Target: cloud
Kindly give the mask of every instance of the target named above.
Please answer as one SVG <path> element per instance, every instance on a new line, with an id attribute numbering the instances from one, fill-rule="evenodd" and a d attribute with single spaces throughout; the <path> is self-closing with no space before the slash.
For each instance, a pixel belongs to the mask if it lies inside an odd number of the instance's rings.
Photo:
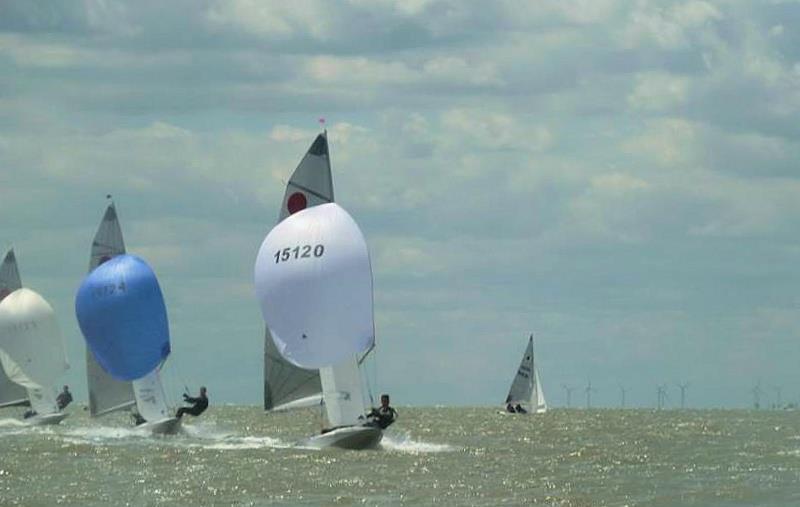
<path id="1" fill-rule="evenodd" d="M 530 328 L 536 330 L 548 383 L 656 383 L 671 375 L 715 377 L 726 383 L 742 382 L 742 362 L 753 353 L 746 373 L 798 381 L 789 360 L 799 352 L 786 338 L 799 326 L 793 312 L 797 245 L 800 79 L 796 3 L 611 0 L 538 3 L 536 9 L 521 9 L 518 2 L 353 0 L 336 4 L 308 0 L 290 3 L 248 1 L 101 2 L 88 1 L 52 4 L 10 1 L 0 4 L 0 196 L 0 230 L 19 247 L 25 278 L 51 295 L 65 319 L 77 383 L 82 385 L 82 342 L 69 318 L 75 287 L 86 269 L 88 245 L 109 192 L 115 196 L 131 250 L 144 254 L 154 264 L 168 296 L 177 352 L 199 368 L 189 374 L 213 381 L 228 400 L 258 401 L 262 323 L 250 289 L 255 251 L 276 218 L 284 184 L 326 117 L 337 198 L 363 227 L 373 254 L 380 350 L 382 382 L 409 402 L 492 403 L 502 397 L 513 369 Z M 754 335 L 785 353 L 775 361 L 755 352 Z M 210 350 L 224 366 L 243 365 L 238 375 L 207 365 Z M 722 395 L 710 393 L 703 402 L 718 403 Z"/>

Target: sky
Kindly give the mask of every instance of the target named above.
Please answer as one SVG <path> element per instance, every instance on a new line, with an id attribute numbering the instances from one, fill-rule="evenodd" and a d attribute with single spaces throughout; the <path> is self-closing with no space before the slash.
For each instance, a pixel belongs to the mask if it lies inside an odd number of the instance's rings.
<path id="1" fill-rule="evenodd" d="M 80 401 L 86 397 L 84 347 L 74 314 L 74 294 L 87 270 L 90 243 L 111 193 L 115 198 L 128 250 L 147 259 L 159 277 L 169 312 L 173 351 L 165 370 L 166 385 L 177 396 L 184 386 L 207 385 L 213 403 L 259 403 L 262 395 L 263 326 L 251 275 L 258 248 L 277 218 L 285 183 L 326 119 L 337 201 L 355 217 L 367 237 L 374 267 L 377 349 L 367 375 L 375 392 L 390 392 L 395 405 L 500 405 L 532 332 L 544 389 L 551 406 L 564 406 L 569 385 L 574 407 L 585 403 L 583 388 L 591 380 L 593 406 L 618 407 L 623 386 L 628 406 L 654 407 L 658 385 L 667 385 L 667 407 L 679 405 L 678 383 L 688 383 L 687 404 L 693 407 L 748 407 L 759 382 L 764 402 L 800 400 L 800 270 L 800 1 L 594 0 L 561 1 L 393 0 L 62 1 L 2 0 L 0 16 L 0 247 L 15 246 L 24 284 L 44 295 L 57 311 L 72 368 L 65 377 Z"/>

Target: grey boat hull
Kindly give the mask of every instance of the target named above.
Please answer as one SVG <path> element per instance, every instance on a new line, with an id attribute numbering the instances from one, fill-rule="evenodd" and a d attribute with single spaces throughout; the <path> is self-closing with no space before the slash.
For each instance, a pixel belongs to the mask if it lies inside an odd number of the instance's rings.
<path id="1" fill-rule="evenodd" d="M 374 449 L 378 447 L 383 437 L 383 431 L 379 428 L 368 426 L 349 426 L 347 427 L 338 428 L 322 434 L 314 436 L 300 443 L 301 446 L 306 447 L 322 449 L 327 448 L 336 448 L 352 450 Z"/>
<path id="2" fill-rule="evenodd" d="M 137 430 L 145 431 L 159 435 L 173 435 L 179 433 L 181 426 L 181 420 L 174 417 L 169 417 L 157 421 L 147 422 L 140 425 L 136 426 Z"/>

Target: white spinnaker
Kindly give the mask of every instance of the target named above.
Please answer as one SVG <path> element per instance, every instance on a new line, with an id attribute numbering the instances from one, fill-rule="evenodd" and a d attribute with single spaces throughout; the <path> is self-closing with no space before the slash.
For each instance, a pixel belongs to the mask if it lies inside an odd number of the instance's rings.
<path id="1" fill-rule="evenodd" d="M 535 394 L 532 398 L 532 407 L 535 407 L 534 411 L 537 413 L 545 413 L 548 409 L 546 401 L 544 396 L 542 384 L 541 385 L 538 369 L 534 363 L 534 370 Z"/>
<path id="2" fill-rule="evenodd" d="M 38 293 L 26 288 L 21 288 L 8 295 L 0 304 L 0 362 L 11 380 L 29 389 L 51 389 L 55 382 L 69 367 L 67 361 L 62 337 L 56 321 L 53 309 Z"/>
<path id="3" fill-rule="evenodd" d="M 89 393 L 89 406 L 91 416 L 98 416 L 133 406 L 135 402 L 134 392 L 130 382 L 116 380 L 99 365 L 91 351 L 87 347 L 86 353 L 88 389 Z M 115 256 L 125 254 L 125 246 L 115 206 L 112 202 L 107 208 L 92 243 L 89 267 L 89 273 L 104 262 Z"/>
<path id="4" fill-rule="evenodd" d="M 171 416 L 166 403 L 164 391 L 161 383 L 158 368 L 145 376 L 132 382 L 138 413 L 147 421 L 152 422 L 160 420 Z"/>
<path id="5" fill-rule="evenodd" d="M 507 397 L 505 402 L 514 404 L 521 403 L 527 404 L 531 403 L 534 390 L 533 359 L 533 342 L 531 337 L 528 344 L 517 372 L 513 380 Z"/>
<path id="6" fill-rule="evenodd" d="M 278 224 L 268 235 L 262 245 L 256 262 L 255 283 L 263 315 L 281 355 L 298 366 L 311 369 L 334 365 L 371 347 L 374 342 L 374 330 L 371 268 L 366 242 L 356 223 L 344 209 L 333 202 L 300 211 Z"/>
<path id="7" fill-rule="evenodd" d="M 9 249 L 0 267 L 0 301 L 14 291 L 22 287 L 21 280 L 15 256 L 13 249 Z M 28 401 L 28 396 L 25 388 L 13 382 L 6 374 L 2 367 L 0 367 L 0 407 L 13 406 L 23 404 Z"/>
<path id="8" fill-rule="evenodd" d="M 341 362 L 332 366 L 320 368 L 320 375 L 323 391 L 323 397 L 328 421 L 331 427 L 354 425 L 364 421 L 364 416 L 366 412 L 362 390 L 360 373 L 356 356 L 351 356 Z"/>
<path id="9" fill-rule="evenodd" d="M 280 355 L 267 327 L 265 333 L 264 382 L 264 409 L 269 410 L 286 410 L 317 405 L 320 403 L 322 390 L 319 371 L 300 368 L 289 362 Z M 278 222 L 303 209 L 334 201 L 331 167 L 326 133 L 318 135 L 293 173 L 287 184 L 279 214 Z"/>

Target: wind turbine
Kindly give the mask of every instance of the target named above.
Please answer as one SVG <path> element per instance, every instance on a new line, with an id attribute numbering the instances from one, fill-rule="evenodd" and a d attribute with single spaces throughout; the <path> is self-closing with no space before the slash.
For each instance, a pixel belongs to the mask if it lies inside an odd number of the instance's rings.
<path id="1" fill-rule="evenodd" d="M 565 390 L 566 394 L 567 408 L 571 408 L 571 394 L 574 389 L 574 388 L 565 384 L 562 384 L 562 388 Z"/>
<path id="2" fill-rule="evenodd" d="M 586 399 L 586 408 L 589 409 L 591 408 L 591 393 L 593 392 L 597 392 L 597 390 L 593 388 L 592 389 L 591 380 L 589 380 L 585 389 Z"/>
<path id="3" fill-rule="evenodd" d="M 685 409 L 686 391 L 690 385 L 688 382 L 682 384 L 678 383 L 677 386 L 679 387 L 681 394 L 681 409 Z"/>
<path id="4" fill-rule="evenodd" d="M 774 407 L 778 409 L 782 408 L 782 386 L 773 386 L 773 388 L 776 392 L 776 407 Z"/>
<path id="5" fill-rule="evenodd" d="M 760 409 L 760 402 L 763 391 L 760 384 L 760 379 L 751 391 L 752 392 L 754 401 L 754 405 L 753 405 L 756 410 Z"/>
<path id="6" fill-rule="evenodd" d="M 666 391 L 666 385 L 657 385 L 657 409 L 662 410 L 665 404 L 665 400 L 669 398 Z"/>

